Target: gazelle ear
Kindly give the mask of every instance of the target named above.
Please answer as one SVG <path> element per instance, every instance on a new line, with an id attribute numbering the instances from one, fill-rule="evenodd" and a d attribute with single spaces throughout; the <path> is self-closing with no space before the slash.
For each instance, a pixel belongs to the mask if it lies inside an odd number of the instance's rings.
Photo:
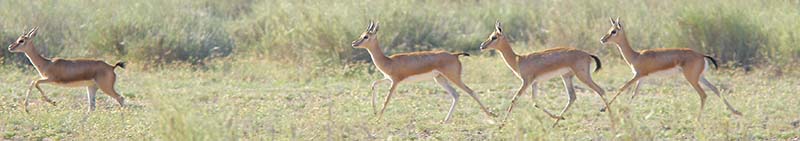
<path id="1" fill-rule="evenodd" d="M 623 28 L 623 26 L 622 22 L 618 16 L 615 21 L 616 21 L 616 26 L 621 29 Z"/>
<path id="2" fill-rule="evenodd" d="M 496 22 L 495 27 L 497 32 L 502 32 L 502 26 L 500 22 L 498 21 L 500 20 L 496 20 Z"/>

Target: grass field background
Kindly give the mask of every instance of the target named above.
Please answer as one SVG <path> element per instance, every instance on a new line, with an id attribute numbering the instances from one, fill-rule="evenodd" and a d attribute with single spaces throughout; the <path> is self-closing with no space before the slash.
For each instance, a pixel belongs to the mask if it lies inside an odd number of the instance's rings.
<path id="1" fill-rule="evenodd" d="M 796 1 L 692 1 L 688 0 L 666 1 L 651 0 L 614 2 L 581 0 L 573 1 L 548 0 L 538 1 L 509 0 L 491 1 L 469 0 L 423 1 L 363 1 L 193 0 L 162 1 L 158 0 L 125 1 L 121 0 L 10 0 L 0 2 L 0 43 L 10 43 L 23 32 L 34 26 L 42 27 L 34 41 L 44 56 L 67 58 L 96 58 L 112 62 L 124 60 L 129 62 L 129 68 L 116 70 L 119 76 L 117 88 L 127 99 L 128 105 L 121 109 L 107 95 L 98 96 L 98 111 L 87 113 L 85 89 L 42 85 L 44 90 L 59 106 L 52 106 L 41 101 L 37 92 L 32 93 L 31 113 L 22 112 L 21 103 L 30 82 L 38 77 L 23 55 L 0 50 L 0 139 L 47 139 L 90 140 L 114 139 L 201 140 L 263 139 L 345 140 L 396 139 L 602 139 L 707 139 L 720 140 L 743 139 L 797 139 L 800 135 L 800 99 L 796 96 L 800 86 L 799 59 L 800 4 Z M 632 76 L 615 47 L 601 45 L 598 40 L 609 27 L 607 17 L 621 16 L 634 49 L 669 47 L 689 47 L 716 57 L 724 63 L 719 70 L 710 71 L 706 75 L 744 116 L 734 116 L 724 108 L 720 98 L 710 93 L 702 120 L 695 121 L 700 101 L 695 91 L 678 75 L 647 80 L 636 99 L 629 99 L 630 93 L 623 94 L 612 107 L 616 114 L 617 128 L 612 130 L 607 114 L 598 111 L 602 104 L 596 95 L 577 81 L 578 99 L 558 127 L 550 127 L 554 121 L 533 106 L 528 92 L 522 98 L 505 128 L 497 129 L 519 81 L 495 53 L 478 51 L 478 45 L 492 30 L 495 19 L 503 22 L 517 52 L 524 53 L 562 45 L 573 46 L 599 56 L 605 68 L 592 76 L 611 95 Z M 376 120 L 370 104 L 369 84 L 382 77 L 370 62 L 367 51 L 354 49 L 349 45 L 365 28 L 369 19 L 381 21 L 380 42 L 387 54 L 434 49 L 472 53 L 472 57 L 462 57 L 465 83 L 477 91 L 484 103 L 501 117 L 493 118 L 485 116 L 474 101 L 463 93 L 450 124 L 440 124 L 449 107 L 450 96 L 433 81 L 401 85 L 380 123 Z M 550 111 L 560 111 L 567 98 L 560 80 L 554 79 L 541 86 L 538 102 Z M 378 90 L 382 99 L 389 87 L 385 85 Z"/>

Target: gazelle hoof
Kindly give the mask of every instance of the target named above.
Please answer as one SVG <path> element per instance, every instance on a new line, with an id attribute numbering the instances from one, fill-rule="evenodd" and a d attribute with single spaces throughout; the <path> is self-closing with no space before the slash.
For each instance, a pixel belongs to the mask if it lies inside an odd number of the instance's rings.
<path id="1" fill-rule="evenodd" d="M 733 111 L 733 114 L 738 116 L 742 116 L 742 113 L 738 111 Z"/>

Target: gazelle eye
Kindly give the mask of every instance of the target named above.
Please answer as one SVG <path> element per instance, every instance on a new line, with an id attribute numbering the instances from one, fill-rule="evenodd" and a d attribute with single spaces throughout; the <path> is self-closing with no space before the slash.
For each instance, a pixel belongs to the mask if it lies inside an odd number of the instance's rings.
<path id="1" fill-rule="evenodd" d="M 368 36 L 364 36 L 363 39 L 368 39 Z"/>
<path id="2" fill-rule="evenodd" d="M 496 40 L 497 38 L 497 36 L 493 36 L 492 35 L 491 40 Z"/>
<path id="3" fill-rule="evenodd" d="M 611 34 L 616 34 L 617 32 L 618 31 L 615 30 L 611 31 Z"/>
<path id="4" fill-rule="evenodd" d="M 25 40 L 20 40 L 19 43 L 23 43 L 24 41 Z"/>

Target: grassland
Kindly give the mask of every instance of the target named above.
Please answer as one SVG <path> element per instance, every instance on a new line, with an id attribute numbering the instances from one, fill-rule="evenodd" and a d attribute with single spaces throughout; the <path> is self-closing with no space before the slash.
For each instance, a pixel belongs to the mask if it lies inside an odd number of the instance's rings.
<path id="1" fill-rule="evenodd" d="M 598 111 L 602 105 L 597 96 L 582 85 L 578 86 L 578 101 L 566 115 L 567 119 L 554 128 L 550 127 L 553 121 L 531 105 L 533 101 L 525 95 L 504 129 L 498 129 L 500 118 L 490 118 L 482 114 L 474 101 L 463 97 L 450 124 L 437 123 L 446 115 L 450 97 L 432 82 L 425 82 L 403 85 L 389 106 L 383 120 L 377 123 L 369 102 L 369 83 L 381 77 L 369 66 L 364 65 L 348 68 L 355 72 L 319 77 L 312 80 L 294 80 L 304 73 L 284 70 L 295 66 L 283 64 L 265 63 L 259 60 L 216 61 L 205 70 L 179 67 L 161 70 L 146 70 L 134 69 L 118 70 L 120 77 L 118 90 L 128 98 L 129 105 L 121 110 L 108 96 L 99 96 L 97 112 L 86 113 L 85 91 L 81 89 L 67 89 L 45 85 L 44 90 L 60 105 L 52 106 L 40 101 L 35 92 L 30 114 L 23 113 L 20 106 L 27 83 L 36 75 L 32 69 L 4 68 L 0 104 L 0 137 L 8 139 L 122 139 L 207 140 L 252 139 L 359 139 L 598 139 L 668 138 L 675 139 L 784 139 L 800 137 L 800 129 L 796 124 L 800 119 L 799 108 L 795 105 L 800 99 L 795 95 L 799 84 L 797 71 L 788 71 L 778 77 L 772 72 L 759 70 L 750 73 L 728 70 L 713 71 L 708 74 L 709 79 L 725 90 L 724 94 L 745 116 L 732 116 L 717 96 L 710 96 L 702 122 L 695 121 L 700 99 L 681 77 L 653 79 L 643 86 L 641 95 L 631 101 L 626 93 L 614 106 L 618 121 L 617 130 L 612 130 L 607 115 Z M 507 107 L 518 82 L 497 56 L 464 57 L 466 83 L 475 89 L 488 107 L 498 113 Z M 628 68 L 615 57 L 603 57 L 608 67 L 595 75 L 595 80 L 609 92 L 623 83 L 630 74 Z M 566 96 L 559 80 L 551 80 L 541 87 L 539 101 L 546 109 L 557 110 L 565 104 Z M 380 88 L 380 96 L 385 96 L 386 86 Z"/>
<path id="2" fill-rule="evenodd" d="M 124 60 L 129 62 L 129 68 L 119 70 L 118 90 L 127 98 L 128 105 L 121 109 L 107 96 L 98 96 L 98 111 L 87 112 L 85 90 L 43 85 L 45 91 L 59 106 L 52 106 L 40 101 L 37 92 L 32 93 L 31 113 L 23 113 L 20 105 L 30 81 L 38 77 L 23 55 L 0 50 L 0 139 L 34 139 L 98 140 L 113 139 L 175 140 L 292 139 L 312 140 L 459 139 L 529 139 L 608 140 L 651 139 L 746 140 L 791 139 L 800 137 L 800 100 L 797 96 L 800 84 L 799 49 L 800 10 L 797 1 L 764 0 L 698 1 L 685 0 L 669 1 L 652 0 L 634 1 L 547 0 L 537 1 L 511 0 L 487 1 L 459 0 L 429 1 L 369 1 L 187 0 L 143 0 L 137 1 L 115 0 L 0 0 L 0 44 L 12 42 L 21 32 L 33 26 L 42 27 L 34 42 L 44 55 L 66 58 L 97 58 L 112 62 Z M 634 48 L 689 47 L 715 56 L 724 62 L 722 68 L 706 75 L 745 116 L 733 116 L 716 96 L 710 95 L 702 121 L 695 121 L 700 103 L 696 92 L 679 77 L 656 78 L 646 82 L 637 98 L 632 100 L 625 94 L 613 105 L 618 128 L 612 129 L 607 115 L 598 111 L 602 105 L 599 99 L 581 84 L 577 85 L 578 99 L 559 126 L 549 127 L 554 122 L 534 107 L 528 94 L 521 100 L 505 128 L 497 129 L 503 112 L 519 82 L 494 53 L 476 51 L 478 45 L 491 31 L 495 20 L 502 21 L 518 52 L 529 52 L 559 45 L 573 46 L 600 56 L 605 67 L 593 77 L 609 93 L 614 93 L 631 75 L 615 48 L 600 45 L 597 40 L 609 26 L 607 18 L 621 15 Z M 484 116 L 471 98 L 462 97 L 450 124 L 440 124 L 448 109 L 450 97 L 432 81 L 402 85 L 380 122 L 376 121 L 370 102 L 369 83 L 382 77 L 369 62 L 366 51 L 353 49 L 348 45 L 365 27 L 368 19 L 381 21 L 380 40 L 387 53 L 437 49 L 473 53 L 472 57 L 463 57 L 465 82 L 478 92 L 483 102 L 501 117 L 493 118 Z M 539 103 L 552 111 L 559 111 L 567 101 L 560 80 L 551 80 L 540 87 Z M 379 91 L 384 97 L 388 86 L 383 86 Z"/>

